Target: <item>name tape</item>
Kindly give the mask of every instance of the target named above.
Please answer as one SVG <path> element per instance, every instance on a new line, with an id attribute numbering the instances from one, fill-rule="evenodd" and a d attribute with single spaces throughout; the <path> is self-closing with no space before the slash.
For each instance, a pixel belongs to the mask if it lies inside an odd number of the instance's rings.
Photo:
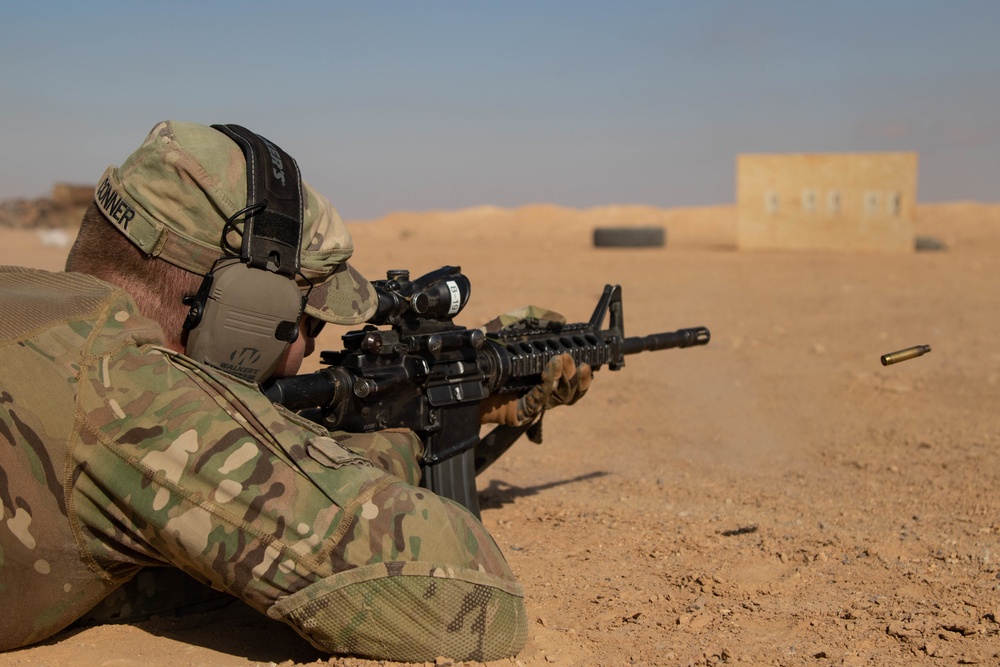
<path id="1" fill-rule="evenodd" d="M 135 218 L 136 212 L 111 185 L 109 178 L 105 177 L 95 193 L 95 200 L 104 213 L 106 217 L 120 227 L 123 231 L 127 232 L 131 221 Z"/>

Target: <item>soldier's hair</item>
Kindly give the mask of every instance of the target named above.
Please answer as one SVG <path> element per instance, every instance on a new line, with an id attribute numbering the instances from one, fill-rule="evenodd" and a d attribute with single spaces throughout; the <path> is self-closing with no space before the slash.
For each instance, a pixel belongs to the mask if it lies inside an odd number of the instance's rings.
<path id="1" fill-rule="evenodd" d="M 183 324 L 188 308 L 182 304 L 183 297 L 197 292 L 202 280 L 201 276 L 158 259 L 147 256 L 112 225 L 92 202 L 83 217 L 79 233 L 66 261 L 65 270 L 88 274 L 120 287 L 130 294 L 143 315 L 160 323 L 168 346 L 183 350 L 184 331 Z"/>

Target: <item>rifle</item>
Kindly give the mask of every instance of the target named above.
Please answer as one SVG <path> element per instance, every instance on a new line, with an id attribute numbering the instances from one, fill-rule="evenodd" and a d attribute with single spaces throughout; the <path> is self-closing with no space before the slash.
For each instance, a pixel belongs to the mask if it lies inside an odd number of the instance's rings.
<path id="1" fill-rule="evenodd" d="M 479 516 L 475 477 L 496 460 L 524 433 L 540 442 L 540 420 L 524 426 L 498 426 L 480 439 L 479 405 L 489 394 L 523 394 L 538 383 L 549 358 L 568 352 L 577 364 L 587 363 L 595 371 L 606 364 L 612 371 L 623 368 L 625 356 L 641 352 L 704 345 L 710 341 L 709 329 L 698 327 L 631 338 L 625 338 L 621 286 L 607 285 L 589 321 L 572 325 L 532 317 L 492 332 L 455 325 L 453 319 L 467 305 L 472 285 L 459 267 L 446 266 L 411 281 L 407 270 L 388 271 L 386 280 L 374 282 L 379 306 L 364 328 L 343 335 L 344 350 L 321 352 L 324 368 L 314 373 L 270 380 L 262 388 L 270 399 L 332 430 L 368 432 L 397 427 L 413 429 L 424 442 L 421 485 L 440 495 L 457 501 Z M 608 329 L 600 328 L 610 313 Z"/>

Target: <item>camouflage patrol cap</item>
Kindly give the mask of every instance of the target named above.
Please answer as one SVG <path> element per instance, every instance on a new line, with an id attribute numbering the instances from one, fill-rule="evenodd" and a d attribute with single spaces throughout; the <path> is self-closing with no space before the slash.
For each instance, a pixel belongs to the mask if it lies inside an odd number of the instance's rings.
<path id="1" fill-rule="evenodd" d="M 107 219 L 145 253 L 200 275 L 207 274 L 222 255 L 221 238 L 226 220 L 246 206 L 247 180 L 246 163 L 241 148 L 224 134 L 208 126 L 192 123 L 168 121 L 157 124 L 140 147 L 120 167 L 108 166 L 95 191 L 95 202 Z M 303 227 L 299 283 L 303 290 L 313 283 L 305 313 L 335 324 L 356 324 L 368 320 L 378 304 L 374 287 L 347 263 L 353 252 L 352 237 L 332 204 L 303 180 Z M 228 241 L 238 249 L 241 241 L 234 231 Z"/>

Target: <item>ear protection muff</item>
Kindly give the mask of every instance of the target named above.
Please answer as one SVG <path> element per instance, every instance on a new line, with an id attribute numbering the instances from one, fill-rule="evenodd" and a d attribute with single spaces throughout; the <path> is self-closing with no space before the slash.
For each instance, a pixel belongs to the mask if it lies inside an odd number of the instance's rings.
<path id="1" fill-rule="evenodd" d="M 296 161 L 274 144 L 242 127 L 230 124 L 212 126 L 232 139 L 244 152 L 247 170 L 247 206 L 227 220 L 219 246 L 225 253 L 204 278 L 197 294 L 184 300 L 190 307 L 184 326 L 188 333 L 185 353 L 196 360 L 218 368 L 250 382 L 261 383 L 272 373 L 286 349 L 297 337 L 305 300 L 295 279 L 300 272 L 299 259 L 303 229 L 303 199 L 300 174 Z M 242 239 L 238 253 L 228 239 L 230 233 L 238 230 L 239 216 L 243 216 Z"/>

